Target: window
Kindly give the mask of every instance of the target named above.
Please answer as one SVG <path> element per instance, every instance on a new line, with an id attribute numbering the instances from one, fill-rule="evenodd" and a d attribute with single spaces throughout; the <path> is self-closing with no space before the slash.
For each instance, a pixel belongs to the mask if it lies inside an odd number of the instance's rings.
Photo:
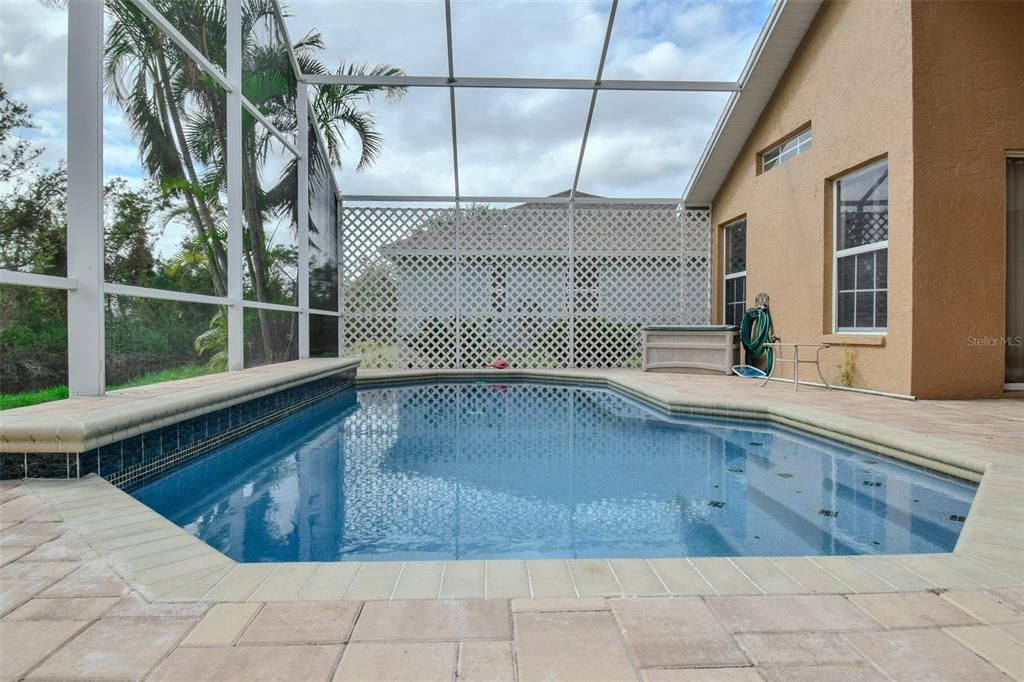
<path id="1" fill-rule="evenodd" d="M 725 246 L 724 265 L 724 323 L 728 325 L 738 325 L 743 315 L 746 304 L 746 219 L 742 218 L 726 225 L 724 229 L 724 242 Z"/>
<path id="2" fill-rule="evenodd" d="M 833 302 L 835 331 L 872 332 L 884 332 L 887 326 L 888 170 L 887 161 L 881 161 L 841 177 L 834 182 L 834 261 L 833 265 L 835 298 Z"/>
<path id="3" fill-rule="evenodd" d="M 810 150 L 812 145 L 812 131 L 809 127 L 791 136 L 779 144 L 763 152 L 761 156 L 761 173 L 765 172 L 798 155 Z"/>

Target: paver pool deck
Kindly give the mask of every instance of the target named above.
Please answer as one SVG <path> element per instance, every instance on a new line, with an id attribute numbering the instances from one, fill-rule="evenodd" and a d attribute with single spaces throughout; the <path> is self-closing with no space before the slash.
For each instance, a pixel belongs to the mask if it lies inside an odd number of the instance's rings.
<path id="1" fill-rule="evenodd" d="M 779 384 L 759 388 L 755 382 L 723 377 L 583 370 L 522 373 L 531 376 L 605 382 L 671 409 L 764 417 L 841 437 L 882 452 L 982 480 L 955 553 L 893 556 L 618 560 L 235 564 L 100 478 L 0 482 L 0 679 L 303 680 L 895 680 L 992 680 L 1024 678 L 1024 400 L 911 401 Z M 436 372 L 370 372 L 359 374 L 359 382 L 442 376 Z"/>

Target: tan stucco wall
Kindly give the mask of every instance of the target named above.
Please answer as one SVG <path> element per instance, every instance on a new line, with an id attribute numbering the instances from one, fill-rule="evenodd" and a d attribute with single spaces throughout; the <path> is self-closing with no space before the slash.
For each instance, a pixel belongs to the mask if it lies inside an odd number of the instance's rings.
<path id="1" fill-rule="evenodd" d="M 911 6 L 906 1 L 855 1 L 825 2 L 713 204 L 713 317 L 722 320 L 721 224 L 747 214 L 747 282 L 748 306 L 760 291 L 769 293 L 776 332 L 786 342 L 842 341 L 831 337 L 831 192 L 828 179 L 878 157 L 889 157 L 890 234 L 889 239 L 889 319 L 887 336 L 870 339 L 883 345 L 849 345 L 854 358 L 854 386 L 900 393 L 911 392 L 911 270 L 914 216 L 912 162 Z M 809 121 L 813 124 L 813 149 L 761 175 L 756 174 L 756 154 Z M 843 348 L 836 346 L 823 354 L 826 377 L 835 381 Z M 801 376 L 813 379 L 813 367 L 804 366 Z M 867 339 L 852 337 L 863 344 Z"/>
<path id="2" fill-rule="evenodd" d="M 913 25 L 914 215 L 916 227 L 913 293 L 914 346 L 912 391 L 920 397 L 975 397 L 1000 395 L 1004 376 L 1004 348 L 1000 345 L 989 345 L 976 339 L 996 339 L 1005 334 L 1005 157 L 1007 150 L 1024 150 L 1024 2 L 913 2 L 911 15 Z"/>

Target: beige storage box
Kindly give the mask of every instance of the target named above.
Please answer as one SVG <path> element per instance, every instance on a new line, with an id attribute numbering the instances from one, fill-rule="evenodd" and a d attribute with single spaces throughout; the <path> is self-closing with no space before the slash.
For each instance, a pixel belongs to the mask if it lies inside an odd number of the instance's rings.
<path id="1" fill-rule="evenodd" d="M 735 326 L 652 326 L 643 328 L 643 356 L 642 366 L 644 371 L 661 371 L 706 374 L 729 374 L 733 366 L 739 364 L 739 329 Z"/>

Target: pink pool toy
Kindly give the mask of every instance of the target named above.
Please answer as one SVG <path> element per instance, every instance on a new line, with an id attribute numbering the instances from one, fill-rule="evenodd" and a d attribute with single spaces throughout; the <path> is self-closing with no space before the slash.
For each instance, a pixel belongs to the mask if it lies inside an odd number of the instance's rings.
<path id="1" fill-rule="evenodd" d="M 490 364 L 489 367 L 495 369 L 507 369 L 511 366 L 505 359 L 499 358 Z"/>

